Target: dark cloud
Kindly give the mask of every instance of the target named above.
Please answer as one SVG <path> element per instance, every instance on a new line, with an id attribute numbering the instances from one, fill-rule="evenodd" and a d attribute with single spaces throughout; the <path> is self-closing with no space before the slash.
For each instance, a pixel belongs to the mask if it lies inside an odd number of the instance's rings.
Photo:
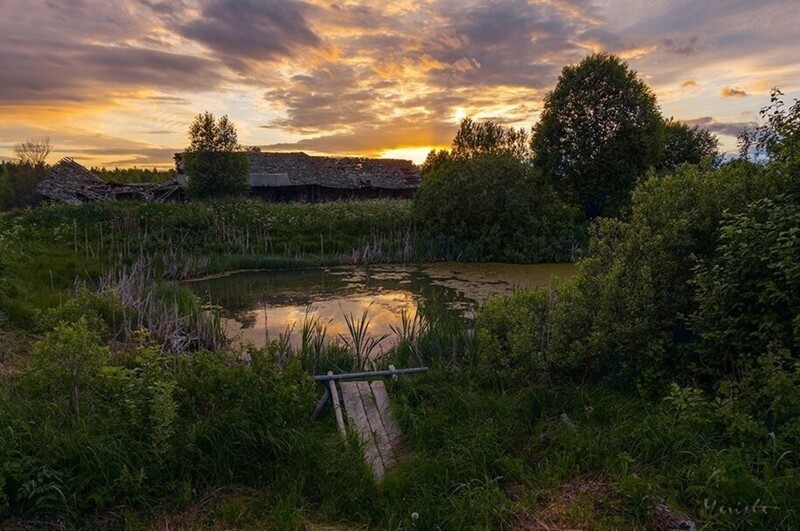
<path id="1" fill-rule="evenodd" d="M 696 81 L 692 80 L 688 80 L 681 83 L 681 88 L 696 88 L 698 85 Z"/>
<path id="2" fill-rule="evenodd" d="M 609 52 L 615 52 L 630 47 L 630 44 L 625 42 L 621 36 L 607 29 L 600 27 L 590 27 L 589 29 L 582 31 L 578 34 L 578 39 L 589 42 L 594 46 Z"/>
<path id="3" fill-rule="evenodd" d="M 689 37 L 680 39 L 676 38 L 667 38 L 662 41 L 662 48 L 668 53 L 683 56 L 689 56 L 697 53 L 698 35 L 693 35 Z"/>
<path id="4" fill-rule="evenodd" d="M 749 95 L 743 90 L 739 88 L 725 87 L 721 90 L 721 98 L 741 98 Z"/>
<path id="5" fill-rule="evenodd" d="M 266 96 L 269 101 L 279 103 L 286 109 L 287 116 L 276 120 L 264 127 L 285 129 L 305 133 L 314 133 L 359 125 L 376 121 L 379 117 L 375 109 L 376 103 L 381 99 L 367 86 L 357 81 L 365 78 L 365 72 L 344 64 L 327 64 L 305 75 L 295 75 L 285 87 L 269 91 Z"/>
<path id="6" fill-rule="evenodd" d="M 586 53 L 573 41 L 577 32 L 584 30 L 585 26 L 550 5 L 543 3 L 530 3 L 523 0 L 513 0 L 505 2 L 480 3 L 469 8 L 454 6 L 450 4 L 440 7 L 445 21 L 445 31 L 458 38 L 447 41 L 449 45 L 440 50 L 432 52 L 433 57 L 450 66 L 463 59 L 469 60 L 478 67 L 470 69 L 444 69 L 439 71 L 436 79 L 441 85 L 451 86 L 455 84 L 474 86 L 517 86 L 542 89 L 552 86 L 562 66 L 578 59 Z"/>
<path id="7" fill-rule="evenodd" d="M 219 64 L 212 60 L 167 49 L 141 46 L 136 40 L 153 30 L 151 7 L 139 2 L 103 2 L 96 0 L 77 0 L 69 2 L 49 0 L 33 8 L 29 2 L 4 2 L 0 19 L 0 64 L 6 73 L 0 86 L 0 105 L 16 105 L 46 102 L 65 102 L 92 104 L 108 100 L 116 94 L 145 88 L 152 90 L 211 90 L 224 79 Z"/>
<path id="8" fill-rule="evenodd" d="M 109 97 L 109 92 L 115 90 L 131 90 L 139 88 L 196 90 L 214 88 L 223 78 L 216 63 L 204 58 L 130 46 L 109 46 L 74 43 L 57 44 L 24 39 L 5 40 L 0 47 L 0 62 L 5 70 L 14 74 L 5 77 L 0 85 L 0 103 L 6 104 L 51 101 L 89 103 Z"/>
<path id="9" fill-rule="evenodd" d="M 249 62 L 270 61 L 295 56 L 299 49 L 320 47 L 323 41 L 309 26 L 305 16 L 307 5 L 293 0 L 211 0 L 205 5 L 199 18 L 188 22 L 178 29 L 181 35 L 207 46 L 221 58 L 240 70 L 249 70 Z"/>
<path id="10" fill-rule="evenodd" d="M 711 115 L 699 118 L 685 121 L 689 126 L 698 126 L 712 132 L 735 137 L 743 131 L 752 129 L 756 126 L 756 122 L 718 122 Z"/>

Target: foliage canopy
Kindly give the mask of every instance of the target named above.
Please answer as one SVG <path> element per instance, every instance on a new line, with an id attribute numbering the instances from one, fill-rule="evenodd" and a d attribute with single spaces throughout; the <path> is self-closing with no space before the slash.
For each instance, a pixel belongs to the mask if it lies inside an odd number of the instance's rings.
<path id="1" fill-rule="evenodd" d="M 532 168 L 506 152 L 473 154 L 470 159 L 443 153 L 435 164 L 429 164 L 423 175 L 423 184 L 414 197 L 414 216 L 432 237 L 460 249 L 464 258 L 472 260 L 492 260 L 518 262 L 564 261 L 570 258 L 573 248 L 582 240 L 579 211 L 561 202 L 549 187 L 538 181 Z"/>
<path id="2" fill-rule="evenodd" d="M 685 123 L 670 118 L 664 122 L 664 143 L 663 156 L 657 168 L 664 171 L 672 171 L 679 165 L 683 163 L 698 164 L 705 160 L 709 160 L 713 163 L 718 163 L 720 158 L 718 146 L 719 142 L 715 135 L 708 131 L 697 126 L 692 127 Z"/>
<path id="3" fill-rule="evenodd" d="M 231 152 L 235 151 L 239 148 L 237 132 L 233 124 L 226 115 L 222 116 L 217 121 L 211 112 L 204 112 L 196 116 L 189 129 L 190 145 L 187 151 L 194 152 Z"/>
<path id="4" fill-rule="evenodd" d="M 589 56 L 578 64 L 564 68 L 555 88 L 546 98 L 541 118 L 534 128 L 532 143 L 534 164 L 570 198 L 580 204 L 589 218 L 601 215 L 617 215 L 626 208 L 629 194 L 637 178 L 641 177 L 649 167 L 657 165 L 662 153 L 662 121 L 653 91 L 616 56 L 603 53 Z"/>

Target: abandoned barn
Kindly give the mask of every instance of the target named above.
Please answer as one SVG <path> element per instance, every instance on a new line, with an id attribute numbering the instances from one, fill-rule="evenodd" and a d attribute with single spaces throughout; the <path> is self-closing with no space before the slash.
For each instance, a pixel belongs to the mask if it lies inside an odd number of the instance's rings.
<path id="1" fill-rule="evenodd" d="M 273 202 L 315 202 L 379 198 L 409 198 L 420 184 L 420 171 L 412 162 L 404 160 L 345 157 L 341 158 L 310 156 L 304 153 L 267 153 L 253 152 L 249 155 L 251 195 Z M 46 179 L 37 185 L 36 191 L 43 199 L 55 202 L 74 204 L 97 201 L 139 200 L 159 202 L 183 200 L 185 185 L 191 177 L 183 173 L 181 153 L 174 155 L 180 177 L 162 183 L 124 184 L 106 182 L 71 158 L 64 158 L 50 169 Z"/>
<path id="2" fill-rule="evenodd" d="M 311 156 L 304 153 L 249 152 L 251 194 L 268 201 L 279 202 L 317 202 L 346 199 L 390 198 L 409 198 L 421 182 L 419 168 L 410 161 L 393 159 L 378 159 L 351 157 L 333 157 Z M 179 174 L 183 175 L 182 154 L 175 154 L 176 166 Z"/>

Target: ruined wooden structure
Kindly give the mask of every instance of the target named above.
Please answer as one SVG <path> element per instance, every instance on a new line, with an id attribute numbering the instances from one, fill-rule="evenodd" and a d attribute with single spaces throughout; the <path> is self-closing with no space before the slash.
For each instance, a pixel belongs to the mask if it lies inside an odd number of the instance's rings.
<path id="1" fill-rule="evenodd" d="M 317 202 L 347 199 L 394 198 L 409 198 L 419 186 L 421 181 L 419 168 L 410 161 L 393 159 L 377 159 L 357 157 L 332 157 L 310 156 L 304 153 L 250 152 L 249 157 L 251 195 L 273 202 Z M 183 155 L 178 152 L 175 156 L 177 172 L 183 175 Z"/>
<path id="2" fill-rule="evenodd" d="M 251 195 L 272 202 L 320 202 L 324 201 L 380 198 L 409 198 L 421 183 L 419 168 L 409 161 L 404 160 L 349 157 L 318 157 L 300 153 L 271 153 L 249 152 Z M 122 184 L 104 181 L 71 158 L 64 158 L 50 169 L 45 180 L 38 184 L 35 191 L 46 200 L 70 204 L 99 201 L 136 200 L 157 202 L 182 200 L 189 177 L 184 174 L 182 152 L 174 155 L 179 177 L 162 183 Z"/>
<path id="3" fill-rule="evenodd" d="M 390 409 L 388 393 L 384 382 L 378 378 L 385 376 L 395 377 L 402 374 L 410 374 L 428 371 L 428 367 L 422 367 L 396 370 L 393 365 L 390 370 L 342 374 L 337 375 L 330 372 L 326 375 L 315 376 L 315 380 L 325 385 L 325 391 L 312 415 L 312 419 L 317 417 L 329 399 L 332 403 L 338 427 L 343 436 L 347 436 L 343 410 L 346 414 L 348 424 L 358 437 L 365 462 L 370 466 L 376 479 L 380 481 L 388 469 L 394 464 L 396 455 L 399 450 L 402 434 L 395 418 Z"/>
<path id="4" fill-rule="evenodd" d="M 124 200 L 137 200 L 159 202 L 181 200 L 183 193 L 183 187 L 180 180 L 175 179 L 159 183 L 121 184 L 104 181 L 84 167 L 70 158 L 64 158 L 52 167 L 44 180 L 37 185 L 36 192 L 46 200 L 69 204 L 78 204 L 88 202 Z"/>

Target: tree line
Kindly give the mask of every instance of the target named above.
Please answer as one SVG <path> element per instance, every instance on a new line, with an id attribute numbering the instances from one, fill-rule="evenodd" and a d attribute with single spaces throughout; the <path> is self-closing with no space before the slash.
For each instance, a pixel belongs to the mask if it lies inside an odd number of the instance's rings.
<path id="1" fill-rule="evenodd" d="M 540 119 L 531 130 L 505 128 L 494 122 L 477 123 L 468 117 L 462 121 L 449 150 L 431 151 L 422 167 L 423 183 L 414 200 L 418 222 L 445 245 L 459 245 L 468 259 L 518 261 L 560 261 L 574 258 L 576 249 L 586 246 L 585 223 L 599 217 L 627 216 L 633 186 L 650 172 L 663 175 L 683 164 L 707 164 L 713 167 L 721 163 L 717 137 L 708 131 L 661 115 L 653 92 L 624 61 L 613 55 L 602 53 L 589 56 L 576 65 L 564 68 L 553 91 L 546 96 Z"/>

